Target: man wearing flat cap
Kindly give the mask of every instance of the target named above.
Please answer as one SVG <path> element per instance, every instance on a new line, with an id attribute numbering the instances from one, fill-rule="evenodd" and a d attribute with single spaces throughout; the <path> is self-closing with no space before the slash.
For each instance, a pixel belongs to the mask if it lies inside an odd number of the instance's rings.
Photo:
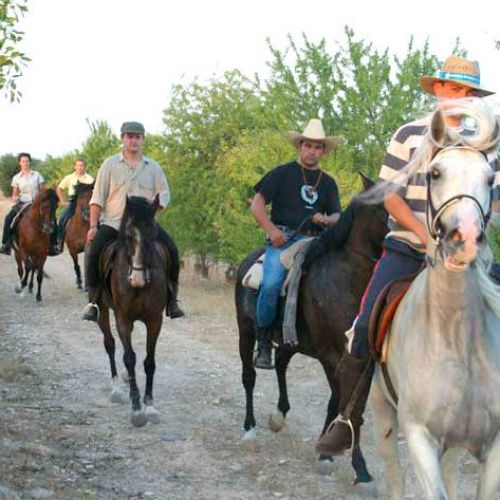
<path id="1" fill-rule="evenodd" d="M 166 208 L 170 199 L 169 186 L 164 172 L 158 163 L 142 154 L 145 130 L 141 123 L 132 121 L 123 123 L 120 130 L 121 134 L 122 152 L 106 159 L 101 166 L 98 172 L 92 197 L 90 201 L 90 228 L 87 235 L 87 241 L 91 242 L 86 269 L 86 284 L 89 290 L 89 302 L 83 311 L 83 319 L 97 321 L 99 313 L 97 303 L 99 296 L 99 257 L 105 245 L 117 237 L 126 204 L 127 196 L 138 196 L 152 200 L 158 195 L 161 208 Z M 169 280 L 172 284 L 171 299 L 165 313 L 173 319 L 185 315 L 177 303 L 179 268 L 179 258 L 177 249 L 173 241 L 163 228 L 158 224 L 157 239 L 168 249 L 171 260 Z"/>
<path id="2" fill-rule="evenodd" d="M 351 340 L 340 361 L 337 376 L 340 389 L 339 416 L 325 434 L 321 436 L 316 446 L 316 451 L 324 456 L 340 454 L 358 444 L 364 411 L 373 375 L 373 363 L 369 353 L 368 335 L 371 312 L 381 291 L 391 282 L 399 278 L 416 273 L 423 266 L 426 250 L 427 230 L 425 221 L 427 196 L 425 171 L 409 178 L 406 185 L 400 187 L 397 191 L 391 190 L 385 194 L 384 204 L 389 214 L 389 230 L 384 243 L 384 251 L 377 265 L 362 299 L 360 311 L 353 326 L 347 335 Z M 452 54 L 446 60 L 436 76 L 422 76 L 418 82 L 424 91 L 435 96 L 441 109 L 451 109 L 449 101 L 469 97 L 484 97 L 494 93 L 483 88 L 480 82 L 479 63 Z M 430 116 L 408 123 L 399 128 L 391 138 L 379 176 L 380 180 L 391 183 L 408 164 L 422 141 L 430 124 Z M 444 117 L 447 126 L 467 130 L 460 116 L 445 113 Z M 495 183 L 500 182 L 500 171 L 496 155 L 493 153 L 487 157 L 495 173 Z"/>
<path id="3" fill-rule="evenodd" d="M 256 193 L 252 201 L 251 208 L 253 215 L 267 235 L 263 268 L 263 279 L 259 292 L 256 310 L 256 320 L 258 343 L 258 351 L 255 363 L 255 367 L 268 369 L 272 367 L 271 337 L 276 316 L 281 286 L 286 276 L 286 272 L 280 261 L 280 254 L 292 244 L 300 239 L 318 234 L 324 226 L 333 225 L 338 220 L 340 209 L 338 189 L 334 179 L 319 168 L 319 160 L 335 148 L 340 140 L 336 137 L 326 137 L 320 119 L 310 120 L 303 133 L 289 132 L 287 136 L 289 141 L 298 152 L 298 160 L 276 167 L 267 173 L 254 187 Z M 271 204 L 270 217 L 266 211 L 266 204 Z"/>

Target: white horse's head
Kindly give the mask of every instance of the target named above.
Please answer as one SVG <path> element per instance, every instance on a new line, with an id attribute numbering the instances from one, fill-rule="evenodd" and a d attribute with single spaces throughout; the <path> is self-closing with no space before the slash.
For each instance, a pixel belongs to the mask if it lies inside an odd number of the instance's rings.
<path id="1" fill-rule="evenodd" d="M 446 111 L 466 118 L 474 127 L 467 135 L 463 130 L 458 132 L 446 126 L 444 116 L 441 108 L 434 113 L 429 131 L 429 139 L 432 143 L 434 151 L 427 169 L 427 213 L 428 231 L 434 243 L 438 245 L 439 253 L 447 270 L 459 272 L 466 270 L 469 264 L 476 259 L 479 250 L 486 245 L 485 232 L 491 211 L 492 191 L 495 175 L 486 155 L 498 146 L 500 135 L 497 118 L 478 101 L 472 99 Z"/>

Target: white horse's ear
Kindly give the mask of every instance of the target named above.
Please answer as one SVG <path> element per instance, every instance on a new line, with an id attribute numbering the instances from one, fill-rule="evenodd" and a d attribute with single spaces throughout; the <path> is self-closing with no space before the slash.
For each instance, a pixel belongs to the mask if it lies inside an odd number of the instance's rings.
<path id="1" fill-rule="evenodd" d="M 430 132 L 433 142 L 439 147 L 445 146 L 447 135 L 446 130 L 446 126 L 443 113 L 440 108 L 433 114 L 430 126 Z"/>

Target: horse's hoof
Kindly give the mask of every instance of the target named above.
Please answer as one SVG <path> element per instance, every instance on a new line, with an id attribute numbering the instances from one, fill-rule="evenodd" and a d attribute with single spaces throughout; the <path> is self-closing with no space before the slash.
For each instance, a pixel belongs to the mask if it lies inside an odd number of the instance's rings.
<path id="1" fill-rule="evenodd" d="M 129 384 L 130 380 L 129 376 L 127 371 L 123 371 L 125 372 L 122 372 L 122 379 L 124 383 Z"/>
<path id="2" fill-rule="evenodd" d="M 282 412 L 278 410 L 276 413 L 269 415 L 268 424 L 270 429 L 274 432 L 278 432 L 283 429 L 286 423 L 285 418 Z"/>
<path id="3" fill-rule="evenodd" d="M 77 289 L 79 290 L 83 290 L 83 288 L 81 284 L 77 284 Z"/>
<path id="4" fill-rule="evenodd" d="M 131 423 L 136 427 L 140 427 L 144 426 L 147 422 L 147 420 L 146 413 L 142 410 L 138 411 L 132 411 L 131 416 Z"/>
<path id="5" fill-rule="evenodd" d="M 37 296 L 36 299 L 36 300 L 39 304 L 42 300 L 42 298 Z"/>
<path id="6" fill-rule="evenodd" d="M 128 402 L 128 398 L 124 392 L 120 389 L 118 388 L 114 388 L 111 393 L 111 402 L 114 403 L 121 404 L 125 404 Z"/>
<path id="7" fill-rule="evenodd" d="M 249 429 L 251 430 L 246 431 L 242 441 L 244 446 L 245 450 L 252 453 L 256 453 L 257 452 L 259 447 L 258 444 L 256 433 L 256 429 L 254 428 Z"/>
<path id="8" fill-rule="evenodd" d="M 333 459 L 331 458 L 320 458 L 317 463 L 316 466 L 316 473 L 319 475 L 325 476 L 329 476 L 333 474 L 335 470 L 335 464 Z"/>
<path id="9" fill-rule="evenodd" d="M 20 294 L 22 292 L 22 288 L 18 285 L 16 285 L 15 288 L 15 293 Z"/>
<path id="10" fill-rule="evenodd" d="M 378 491 L 374 481 L 372 480 L 367 482 L 358 482 L 354 484 L 354 490 L 357 497 L 370 498 L 378 498 Z"/>
<path id="11" fill-rule="evenodd" d="M 152 406 L 146 406 L 146 415 L 147 421 L 153 424 L 158 424 L 160 423 L 160 419 L 159 412 Z"/>

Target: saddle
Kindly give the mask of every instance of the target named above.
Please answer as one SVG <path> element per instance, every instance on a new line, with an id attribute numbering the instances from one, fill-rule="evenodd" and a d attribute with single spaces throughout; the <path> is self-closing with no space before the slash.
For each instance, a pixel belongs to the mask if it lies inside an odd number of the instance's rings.
<path id="1" fill-rule="evenodd" d="M 419 272 L 400 278 L 389 283 L 380 293 L 376 301 L 370 316 L 369 330 L 368 339 L 371 355 L 374 360 L 380 363 L 385 381 L 390 394 L 396 403 L 398 399 L 387 370 L 387 353 L 386 348 L 389 337 L 388 334 L 397 308 Z"/>

